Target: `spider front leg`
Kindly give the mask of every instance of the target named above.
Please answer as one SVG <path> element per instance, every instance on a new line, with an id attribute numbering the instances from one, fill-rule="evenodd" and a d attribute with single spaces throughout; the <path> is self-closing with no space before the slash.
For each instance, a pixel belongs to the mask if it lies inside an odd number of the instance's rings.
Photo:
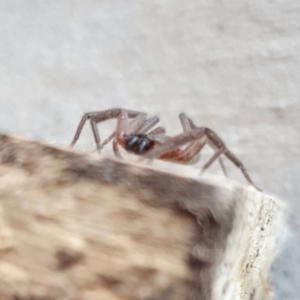
<path id="1" fill-rule="evenodd" d="M 114 136 L 113 145 L 113 149 L 115 156 L 121 159 L 122 159 L 122 157 L 119 150 L 118 145 L 119 144 L 125 147 L 127 137 L 130 133 L 135 131 L 145 123 L 146 119 L 146 115 L 142 114 L 138 114 L 130 123 L 128 115 L 126 111 L 122 111 L 118 117 L 116 130 Z"/>
<path id="2" fill-rule="evenodd" d="M 105 112 L 92 112 L 90 113 L 85 113 L 80 121 L 78 126 L 77 127 L 74 137 L 70 145 L 70 147 L 73 147 L 79 138 L 82 130 L 84 126 L 86 121 L 96 115 L 104 113 L 105 115 Z"/>
<path id="3" fill-rule="evenodd" d="M 73 147 L 79 138 L 83 128 L 87 120 L 90 120 L 93 133 L 98 152 L 100 152 L 101 149 L 100 144 L 100 138 L 99 133 L 97 128 L 97 124 L 101 122 L 105 121 L 109 119 L 118 118 L 122 111 L 125 111 L 122 109 L 110 109 L 105 111 L 86 113 L 84 114 L 78 126 L 73 139 L 69 147 Z M 129 118 L 133 118 L 142 113 L 139 112 L 130 110 L 126 110 L 127 113 Z"/>
<path id="4" fill-rule="evenodd" d="M 129 121 L 128 115 L 126 111 L 122 111 L 117 121 L 117 128 L 114 137 L 113 146 L 113 150 L 115 154 L 118 158 L 122 158 L 118 148 L 118 143 L 124 148 L 126 148 L 127 138 L 137 133 L 145 133 L 149 130 L 159 122 L 159 118 L 155 116 L 148 119 L 146 119 L 146 115 L 142 114 L 137 115 L 133 120 Z M 161 132 L 161 128 L 157 128 L 160 130 Z"/>
<path id="5" fill-rule="evenodd" d="M 159 118 L 157 116 L 153 116 L 145 121 L 144 124 L 143 123 L 139 129 L 136 129 L 140 132 L 138 133 L 145 133 L 149 130 L 159 122 Z M 100 146 L 100 150 L 115 137 L 116 133 L 117 132 L 113 132 L 108 138 L 104 140 L 102 144 Z M 148 133 L 151 134 L 151 133 L 152 132 Z M 161 128 L 160 126 L 159 128 Z"/>

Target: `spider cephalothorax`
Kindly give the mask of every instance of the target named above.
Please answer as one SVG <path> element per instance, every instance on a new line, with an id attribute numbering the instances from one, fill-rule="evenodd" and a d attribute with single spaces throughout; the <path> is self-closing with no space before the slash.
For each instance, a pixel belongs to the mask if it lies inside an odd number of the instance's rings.
<path id="1" fill-rule="evenodd" d="M 213 155 L 202 167 L 202 172 L 206 170 L 215 160 L 219 160 L 221 166 L 226 176 L 226 171 L 220 155 L 224 154 L 237 167 L 241 170 L 247 181 L 257 189 L 260 190 L 253 182 L 241 161 L 229 150 L 219 136 L 212 130 L 206 127 L 197 127 L 186 114 L 182 113 L 179 117 L 183 130 L 183 133 L 170 137 L 165 134 L 164 128 L 160 127 L 152 129 L 159 121 L 159 118 L 155 116 L 147 119 L 147 114 L 135 111 L 119 109 L 110 109 L 105 111 L 88 113 L 84 114 L 79 124 L 72 142 L 70 146 L 74 146 L 79 137 L 86 120 L 90 120 L 94 137 L 98 152 L 110 141 L 113 140 L 113 149 L 116 156 L 120 158 L 119 145 L 128 152 L 151 159 L 158 159 L 181 163 L 195 162 L 193 160 L 207 143 L 216 151 Z M 115 132 L 101 144 L 99 133 L 97 127 L 97 123 L 113 118 L 117 118 L 117 126 Z"/>

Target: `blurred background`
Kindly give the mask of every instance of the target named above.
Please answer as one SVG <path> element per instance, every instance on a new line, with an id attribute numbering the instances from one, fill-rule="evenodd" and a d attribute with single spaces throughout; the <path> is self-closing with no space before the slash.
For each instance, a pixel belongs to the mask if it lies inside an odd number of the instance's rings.
<path id="1" fill-rule="evenodd" d="M 255 183 L 267 193 L 280 198 L 288 204 L 286 236 L 273 269 L 272 283 L 275 287 L 276 299 L 300 300 L 300 191 L 298 187 L 300 177 L 300 2 L 296 0 L 266 0 L 254 2 L 248 1 L 193 0 L 189 1 L 168 0 L 140 1 L 100 0 L 30 1 L 1 0 L 0 8 L 0 131 L 63 146 L 67 146 L 71 142 L 82 113 L 117 107 L 139 110 L 159 116 L 171 136 L 181 131 L 178 114 L 185 111 L 196 124 L 210 127 L 219 133 L 230 149 L 243 161 Z M 95 149 L 89 124 L 85 129 L 76 148 L 89 151 Z M 114 122 L 99 125 L 103 138 L 113 130 Z M 243 182 L 243 177 L 226 161 L 231 176 Z M 210 172 L 220 172 L 217 167 Z"/>

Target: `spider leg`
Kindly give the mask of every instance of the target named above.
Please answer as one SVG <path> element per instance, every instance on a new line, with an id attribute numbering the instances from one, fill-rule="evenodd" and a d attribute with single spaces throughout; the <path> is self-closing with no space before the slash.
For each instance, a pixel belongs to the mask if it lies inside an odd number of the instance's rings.
<path id="1" fill-rule="evenodd" d="M 161 127 L 158 127 L 149 132 L 149 135 L 164 135 L 166 132 L 165 128 Z"/>
<path id="2" fill-rule="evenodd" d="M 110 136 L 103 141 L 101 145 L 100 143 L 100 150 L 102 150 L 104 146 L 110 142 L 115 136 L 115 132 L 113 132 Z"/>
<path id="3" fill-rule="evenodd" d="M 101 114 L 101 112 L 93 112 L 89 113 L 85 113 L 80 121 L 80 122 L 76 130 L 75 135 L 70 145 L 70 147 L 73 147 L 78 139 L 84 126 L 86 121 L 92 117 L 98 114 Z"/>
<path id="4" fill-rule="evenodd" d="M 254 184 L 248 173 L 246 169 L 242 163 L 232 152 L 227 149 L 225 149 L 224 154 L 237 168 L 239 168 L 248 182 L 257 189 L 257 190 L 262 191 L 261 189 Z"/>
<path id="5" fill-rule="evenodd" d="M 123 138 L 128 131 L 129 119 L 128 114 L 124 111 L 122 111 L 118 117 L 117 120 L 117 125 L 115 135 L 115 139 L 119 140 L 123 140 Z"/>
<path id="6" fill-rule="evenodd" d="M 228 178 L 228 173 L 227 173 L 223 159 L 220 157 L 219 156 L 218 160 L 223 172 L 226 178 L 227 176 Z"/>
<path id="7" fill-rule="evenodd" d="M 178 154 L 178 160 L 182 162 L 189 163 L 196 163 L 199 161 L 200 157 L 199 153 L 205 145 L 207 141 L 206 137 L 204 135 L 199 141 L 192 143 L 189 145 L 184 149 L 179 151 Z"/>
<path id="8" fill-rule="evenodd" d="M 117 140 L 121 140 L 125 137 L 124 136 L 128 135 L 133 131 L 134 131 L 146 122 L 146 114 L 142 113 L 140 113 L 130 121 L 129 120 L 128 112 L 124 110 L 122 110 L 117 120 L 117 127 L 116 134 Z M 97 128 L 96 123 L 94 119 L 91 119 L 92 128 L 98 152 L 100 153 L 101 148 L 99 134 Z M 119 153 L 119 152 L 120 151 L 115 151 L 115 153 Z M 115 149 L 115 145 L 113 145 L 114 150 Z M 122 156 L 119 154 L 118 157 Z"/>
<path id="9" fill-rule="evenodd" d="M 120 153 L 119 150 L 118 145 L 116 139 L 114 139 L 113 142 L 113 149 L 115 156 L 119 158 L 119 159 L 123 159 L 123 158 Z"/>
<path id="10" fill-rule="evenodd" d="M 122 111 L 119 116 L 117 122 L 116 139 L 120 140 L 124 139 L 124 137 L 136 132 L 138 129 L 146 123 L 146 114 L 142 113 L 138 114 L 130 123 L 128 114 L 126 111 Z"/>
<path id="11" fill-rule="evenodd" d="M 154 116 L 150 118 L 145 121 L 143 125 L 139 128 L 138 129 L 136 132 L 138 131 L 138 133 L 145 133 L 155 126 L 159 121 L 159 118 L 156 116 Z"/>
<path id="12" fill-rule="evenodd" d="M 158 127 L 154 129 L 147 134 L 150 139 L 154 141 L 157 145 L 160 145 L 168 139 L 170 139 L 171 138 L 164 133 L 166 133 L 165 128 L 161 127 Z"/>
<path id="13" fill-rule="evenodd" d="M 205 170 L 210 167 L 215 160 L 218 159 L 221 154 L 224 153 L 225 149 L 225 147 L 220 147 L 222 148 L 217 149 L 213 155 L 203 166 L 201 170 L 201 173 L 204 173 Z"/>
<path id="14" fill-rule="evenodd" d="M 148 133 L 148 137 L 152 140 L 158 145 L 160 145 L 168 139 L 171 138 L 165 135 L 166 132 L 164 128 L 162 127 L 157 127 Z M 136 163 L 140 163 L 147 159 L 145 156 L 141 156 L 137 159 Z M 148 163 L 149 164 L 151 163 L 151 159 Z"/>
<path id="15" fill-rule="evenodd" d="M 155 145 L 160 145 L 167 140 L 171 138 L 171 137 L 166 135 L 166 131 L 165 128 L 161 127 L 158 127 L 154 129 L 147 134 L 149 138 L 155 142 L 157 144 Z"/>
<path id="16" fill-rule="evenodd" d="M 242 163 L 232 152 L 227 149 L 224 143 L 221 139 L 215 132 L 208 128 L 205 128 L 205 131 L 211 144 L 218 148 L 221 153 L 219 155 L 223 153 L 236 167 L 240 169 L 248 183 L 255 187 L 257 190 L 261 191 L 261 189 L 254 184 L 249 175 L 246 169 Z M 216 154 L 219 151 L 217 150 Z M 203 170 L 205 166 L 206 165 L 204 165 Z"/>
<path id="17" fill-rule="evenodd" d="M 185 113 L 181 113 L 179 116 L 180 121 L 184 132 L 190 131 L 191 130 L 197 127 L 191 122 L 190 121 L 190 120 Z"/>
<path id="18" fill-rule="evenodd" d="M 105 111 L 95 112 L 85 113 L 80 121 L 75 133 L 74 137 L 69 147 L 73 147 L 79 138 L 83 128 L 87 120 L 92 119 L 93 119 L 93 124 L 91 123 L 96 144 L 100 146 L 96 147 L 101 149 L 100 144 L 100 139 L 98 130 L 95 130 L 96 124 L 112 118 L 118 118 L 123 109 L 110 109 Z M 130 110 L 126 110 L 127 113 L 130 118 L 133 118 L 139 114 L 142 114 L 139 112 Z"/>
<path id="19" fill-rule="evenodd" d="M 189 119 L 185 113 L 181 113 L 179 116 L 182 126 L 184 130 L 189 130 L 195 128 L 196 128 L 195 124 Z M 221 157 L 218 157 L 218 160 L 224 174 L 227 178 L 227 172 L 224 164 Z M 199 151 L 200 152 L 203 147 L 204 147 L 205 143 L 204 143 L 202 147 Z M 201 172 L 205 171 L 203 170 L 203 168 Z M 205 128 L 202 129 L 205 130 Z M 213 163 L 214 159 L 212 162 Z M 199 146 L 200 148 L 200 145 Z"/>
<path id="20" fill-rule="evenodd" d="M 146 119 L 146 114 L 141 113 L 136 116 L 133 120 L 129 121 L 128 113 L 126 111 L 122 111 L 119 116 L 117 120 L 117 127 L 115 133 L 113 133 L 112 137 L 114 137 L 113 144 L 113 150 L 115 154 L 118 158 L 122 159 L 122 157 L 119 150 L 118 145 L 119 144 L 125 147 L 126 140 L 126 136 L 136 132 L 139 128 L 144 127 L 154 126 L 156 123 L 158 118 L 154 119 L 155 118 Z M 150 120 L 151 122 L 148 121 Z"/>
<path id="21" fill-rule="evenodd" d="M 148 118 L 142 126 L 142 127 L 138 129 L 139 132 L 143 133 L 147 131 L 158 123 L 159 121 L 158 117 L 154 116 L 156 117 Z M 107 144 L 115 137 L 115 132 L 113 132 L 109 137 L 104 140 L 100 146 L 100 150 Z"/>
<path id="22" fill-rule="evenodd" d="M 189 161 L 190 160 L 199 153 L 205 145 L 207 141 L 207 139 L 205 135 L 204 134 L 203 138 L 198 141 L 195 142 L 190 145 L 189 144 L 183 152 L 182 153 L 183 158 L 186 154 L 188 160 L 188 157 L 190 158 Z M 185 113 L 181 113 L 179 116 L 180 121 L 184 132 L 185 132 L 192 131 L 190 130 L 197 128 L 194 126 L 189 121 L 189 119 Z M 205 130 L 202 127 L 203 131 Z"/>
<path id="23" fill-rule="evenodd" d="M 216 146 L 223 146 L 224 148 L 223 154 L 238 168 L 240 169 L 248 183 L 255 187 L 258 191 L 262 191 L 261 189 L 254 184 L 247 171 L 245 167 L 242 163 L 232 152 L 228 150 L 224 143 L 221 139 L 215 132 L 208 128 L 205 128 L 206 133 L 210 142 L 214 144 Z M 197 128 L 193 122 L 188 118 L 189 123 L 192 128 Z M 222 165 L 223 161 L 220 161 L 221 167 Z"/>
<path id="24" fill-rule="evenodd" d="M 179 135 L 166 139 L 162 144 L 155 148 L 151 150 L 146 154 L 143 156 L 146 158 L 153 159 L 159 157 L 164 154 L 170 151 L 178 149 L 178 147 L 197 140 L 203 137 L 204 135 L 204 131 L 200 128 L 195 128 L 193 130 L 179 134 Z"/>
<path id="25" fill-rule="evenodd" d="M 157 147 L 149 152 L 149 153 L 144 156 L 149 157 L 159 157 L 167 152 L 174 150 L 177 150 L 178 157 L 180 161 L 189 161 L 199 153 L 206 143 L 206 139 L 205 134 L 202 128 L 194 128 L 192 129 L 188 119 L 185 114 L 180 114 L 179 116 L 183 129 L 183 133 L 171 138 L 167 137 L 164 137 L 164 140 L 159 147 Z M 184 150 L 178 151 L 179 147 L 186 144 L 189 144 Z"/>
<path id="26" fill-rule="evenodd" d="M 92 130 L 92 131 L 96 145 L 97 151 L 100 155 L 100 137 L 99 132 L 97 126 L 97 124 L 94 119 L 91 118 L 90 121 L 91 126 Z"/>
<path id="27" fill-rule="evenodd" d="M 250 177 L 246 169 L 242 163 L 232 152 L 227 149 L 224 143 L 221 139 L 215 132 L 208 128 L 205 128 L 206 133 L 211 144 L 219 149 L 223 149 L 222 153 L 237 167 L 240 169 L 244 176 L 247 181 L 257 189 L 260 190 L 253 182 Z"/>

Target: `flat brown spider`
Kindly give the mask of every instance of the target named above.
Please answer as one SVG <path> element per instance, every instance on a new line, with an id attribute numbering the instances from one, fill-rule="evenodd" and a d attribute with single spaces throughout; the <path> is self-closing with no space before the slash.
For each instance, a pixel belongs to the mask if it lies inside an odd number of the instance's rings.
<path id="1" fill-rule="evenodd" d="M 214 131 L 206 127 L 198 127 L 189 119 L 185 113 L 180 113 L 179 117 L 184 132 L 173 137 L 166 136 L 164 127 L 152 128 L 159 122 L 159 118 L 155 116 L 147 119 L 147 114 L 136 111 L 120 109 L 110 109 L 105 111 L 87 113 L 82 117 L 70 146 L 73 147 L 81 134 L 82 129 L 86 121 L 90 120 L 91 125 L 98 153 L 109 141 L 113 140 L 113 151 L 117 157 L 122 158 L 118 146 L 122 146 L 126 151 L 150 159 L 157 159 L 187 164 L 193 162 L 202 149 L 206 144 L 210 145 L 215 151 L 213 155 L 203 166 L 201 172 L 203 172 L 210 167 L 213 162 L 218 159 L 225 175 L 227 175 L 222 161 L 220 156 L 224 154 L 235 166 L 239 168 L 248 182 L 258 190 L 260 190 L 253 182 L 241 161 L 231 152 L 227 148 L 224 143 Z M 112 118 L 117 118 L 117 124 L 116 131 L 111 135 L 101 144 L 99 133 L 96 124 Z"/>

